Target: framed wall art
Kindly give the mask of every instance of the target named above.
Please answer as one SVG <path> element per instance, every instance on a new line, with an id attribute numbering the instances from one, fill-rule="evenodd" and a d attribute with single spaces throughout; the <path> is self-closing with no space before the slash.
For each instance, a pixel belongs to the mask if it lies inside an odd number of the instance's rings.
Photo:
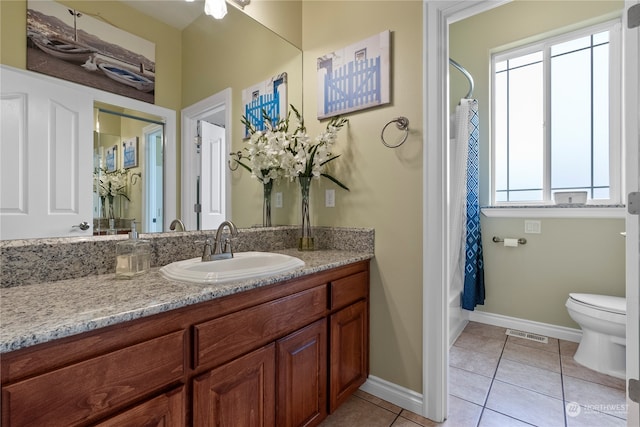
<path id="1" fill-rule="evenodd" d="M 281 73 L 281 74 L 242 90 L 243 114 L 252 125 L 258 130 L 264 130 L 263 110 L 274 123 L 281 118 L 285 118 L 287 114 L 287 73 Z M 244 138 L 248 138 L 250 136 L 248 128 L 245 127 Z"/>
<path id="2" fill-rule="evenodd" d="M 386 104 L 390 102 L 390 31 L 388 30 L 337 51 L 332 52 L 317 58 L 318 102 L 317 100 L 318 119 L 322 119 L 351 112 Z"/>
<path id="3" fill-rule="evenodd" d="M 27 69 L 132 98 L 151 103 L 155 102 L 155 44 L 98 19 L 99 15 L 91 15 L 54 1 L 27 0 Z"/>

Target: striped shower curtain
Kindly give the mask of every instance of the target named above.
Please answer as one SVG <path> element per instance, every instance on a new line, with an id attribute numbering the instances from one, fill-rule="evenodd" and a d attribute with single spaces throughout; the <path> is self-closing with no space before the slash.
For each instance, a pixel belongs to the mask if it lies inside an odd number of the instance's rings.
<path id="1" fill-rule="evenodd" d="M 480 221 L 479 190 L 479 131 L 478 104 L 477 100 L 467 99 L 462 99 L 457 108 L 455 128 L 451 127 L 455 139 L 452 150 L 451 208 L 452 276 L 453 284 L 452 289 L 456 289 L 455 282 L 460 283 L 462 290 L 461 307 L 468 310 L 474 310 L 475 306 L 484 303 L 485 294 L 483 260 Z"/>

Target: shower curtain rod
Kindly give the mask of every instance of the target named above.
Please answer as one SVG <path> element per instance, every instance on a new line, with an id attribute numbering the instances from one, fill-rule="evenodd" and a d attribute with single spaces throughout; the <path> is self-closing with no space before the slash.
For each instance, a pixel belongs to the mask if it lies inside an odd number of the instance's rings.
<path id="1" fill-rule="evenodd" d="M 468 79 L 470 86 L 470 87 L 469 91 L 465 97 L 467 99 L 471 99 L 471 98 L 473 94 L 474 86 L 474 82 L 473 78 L 469 72 L 462 66 L 454 60 L 450 58 L 449 59 L 449 63 L 459 70 L 459 71 L 463 73 L 466 78 Z"/>

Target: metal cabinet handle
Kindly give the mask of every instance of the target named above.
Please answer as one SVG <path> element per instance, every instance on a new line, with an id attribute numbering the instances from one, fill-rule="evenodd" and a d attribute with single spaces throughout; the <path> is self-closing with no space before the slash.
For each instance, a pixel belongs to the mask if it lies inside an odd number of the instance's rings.
<path id="1" fill-rule="evenodd" d="M 89 229 L 90 228 L 90 224 L 88 222 L 84 221 L 77 225 L 73 225 L 72 228 L 80 228 L 80 230 L 85 231 Z"/>

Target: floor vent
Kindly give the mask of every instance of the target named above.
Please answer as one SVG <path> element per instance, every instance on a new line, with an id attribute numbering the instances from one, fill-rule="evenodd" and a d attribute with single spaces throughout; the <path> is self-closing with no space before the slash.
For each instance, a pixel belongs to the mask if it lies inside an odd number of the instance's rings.
<path id="1" fill-rule="evenodd" d="M 519 330 L 507 329 L 506 331 L 506 335 L 511 336 L 517 337 L 534 341 L 547 344 L 548 342 L 548 337 L 532 333 L 520 331 Z"/>

